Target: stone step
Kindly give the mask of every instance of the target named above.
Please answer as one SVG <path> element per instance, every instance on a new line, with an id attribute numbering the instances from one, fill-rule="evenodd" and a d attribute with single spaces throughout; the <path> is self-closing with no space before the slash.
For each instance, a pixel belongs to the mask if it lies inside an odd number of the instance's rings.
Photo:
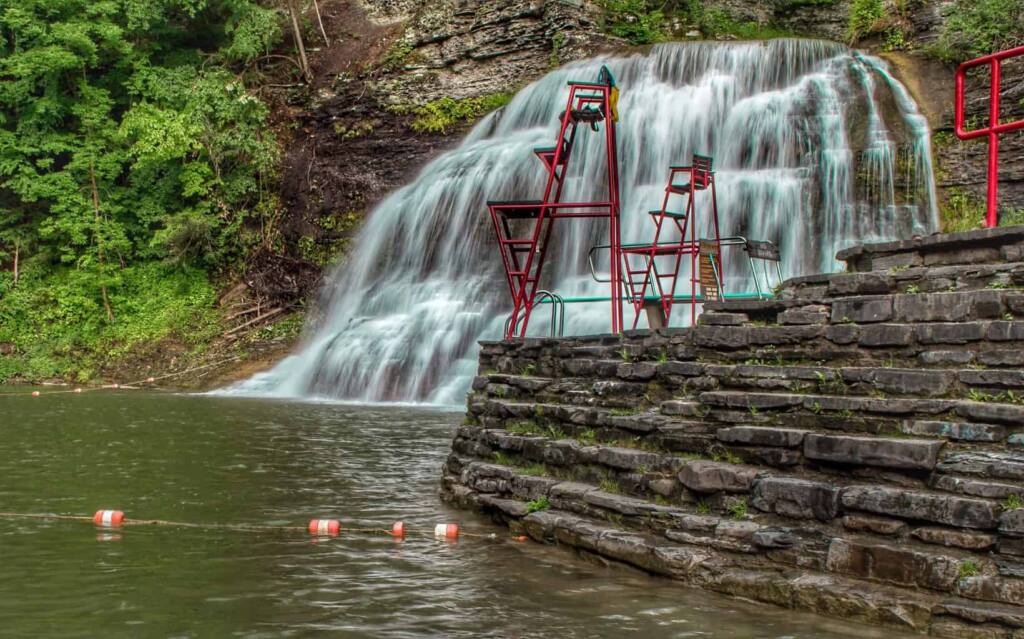
<path id="1" fill-rule="evenodd" d="M 994 424 L 1016 427 L 1024 426 L 1024 404 L 989 401 L 976 401 L 960 399 L 945 399 L 885 398 L 785 393 L 728 391 L 708 391 L 699 394 L 700 401 L 713 408 L 746 409 L 755 415 L 760 410 L 807 411 L 818 414 L 834 411 L 904 417 L 925 418 L 929 416 L 946 414 L 985 424 Z"/>
<path id="2" fill-rule="evenodd" d="M 778 297 L 782 302 L 829 303 L 838 298 L 853 296 L 908 293 L 908 289 L 920 293 L 958 292 L 989 289 L 1024 288 L 1024 262 L 1012 262 L 996 264 L 893 268 L 888 270 L 864 273 L 846 273 L 818 274 L 792 278 L 783 282 Z"/>
<path id="3" fill-rule="evenodd" d="M 988 319 L 1004 319 L 1010 316 L 1024 316 L 1024 291 L 1012 290 L 975 290 L 973 291 L 861 296 L 846 297 L 835 300 L 831 303 L 831 320 L 832 324 L 851 323 L 863 324 L 883 322 L 906 323 L 941 322 L 964 322 Z"/>
<path id="4" fill-rule="evenodd" d="M 617 472 L 649 474 L 653 473 L 663 477 L 674 477 L 683 488 L 698 494 L 729 493 L 759 493 L 755 488 L 756 482 L 768 478 L 772 480 L 763 491 L 778 489 L 779 498 L 765 492 L 761 497 L 766 512 L 779 512 L 772 504 L 779 499 L 795 499 L 798 492 L 807 490 L 809 495 L 819 495 L 823 492 L 838 494 L 841 486 L 825 479 L 808 483 L 808 479 L 791 473 L 728 461 L 703 458 L 683 458 L 663 452 L 626 448 L 612 444 L 586 444 L 576 440 L 515 434 L 499 429 L 482 429 L 463 426 L 459 430 L 456 442 L 473 442 L 472 446 L 457 444 L 456 449 L 467 454 L 489 457 L 494 450 L 522 456 L 525 461 L 564 467 L 599 465 Z M 943 442 L 909 439 L 840 436 L 762 428 L 759 433 L 750 428 L 740 439 L 746 444 L 751 434 L 762 445 L 787 447 L 802 446 L 806 459 L 838 465 L 853 464 L 905 470 L 931 470 L 936 468 Z M 952 498 L 946 493 L 953 492 L 969 495 L 967 491 L 947 490 L 941 481 L 936 481 L 931 490 L 923 486 L 914 494 L 929 495 L 944 495 L 952 500 L 943 503 L 978 506 L 981 502 L 974 497 Z M 954 455 L 958 461 L 944 461 L 943 466 L 965 474 L 964 464 L 978 460 Z M 1019 459 L 999 460 L 1011 468 L 1024 467 L 1024 454 Z M 784 439 L 759 439 L 770 430 L 775 430 L 775 436 L 784 435 Z M 997 526 L 998 512 L 996 508 L 991 523 L 991 529 Z M 676 490 L 660 490 L 658 494 L 675 494 Z M 871 508 L 858 507 L 854 509 L 872 512 Z M 944 522 L 924 517 L 919 517 L 927 521 Z M 907 491 L 906 486 L 891 490 Z"/>
<path id="5" fill-rule="evenodd" d="M 963 264 L 984 264 L 1021 261 L 1024 256 L 1024 225 L 974 230 L 962 233 L 942 234 L 897 241 L 863 244 L 839 251 L 836 256 L 838 260 L 847 262 L 847 270 L 853 272 L 884 271 L 894 267 Z"/>

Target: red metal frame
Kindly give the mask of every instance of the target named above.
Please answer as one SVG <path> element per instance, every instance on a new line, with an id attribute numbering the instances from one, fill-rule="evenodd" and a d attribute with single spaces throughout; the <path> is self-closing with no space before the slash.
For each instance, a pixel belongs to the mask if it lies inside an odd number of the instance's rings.
<path id="1" fill-rule="evenodd" d="M 714 172 L 709 158 L 694 154 L 694 162 L 689 166 L 670 166 L 668 182 L 660 211 L 651 211 L 656 228 L 653 240 L 650 244 L 621 247 L 621 253 L 625 275 L 624 282 L 635 311 L 633 325 L 634 329 L 644 308 L 649 289 L 658 296 L 666 324 L 670 318 L 672 306 L 676 299 L 675 295 L 680 267 L 684 256 L 690 255 L 691 323 L 695 321 L 696 315 L 698 274 L 699 240 L 696 235 L 696 214 L 695 195 L 697 191 L 710 190 L 715 243 L 720 243 L 719 227 Z M 672 215 L 667 208 L 672 194 L 686 195 L 687 199 L 685 213 Z M 679 232 L 679 241 L 660 242 L 662 232 L 666 218 L 671 219 Z M 656 262 L 659 257 L 675 257 L 674 266 L 660 273 Z M 643 267 L 634 269 L 629 260 L 631 256 L 641 257 L 644 261 Z M 684 189 L 676 182 L 676 178 L 685 175 L 688 179 Z M 643 276 L 639 281 L 634 279 L 638 275 Z M 721 273 L 720 256 L 718 267 Z M 661 280 L 667 280 L 667 287 Z"/>
<path id="2" fill-rule="evenodd" d="M 988 172 L 986 226 L 993 227 L 998 226 L 997 198 L 998 194 L 998 149 L 999 135 L 1024 128 L 1024 120 L 1000 124 L 1001 60 L 1024 55 L 1024 46 L 1022 46 L 961 63 L 956 71 L 955 108 L 955 128 L 957 136 L 964 141 L 988 135 Z M 986 64 L 990 65 L 989 123 L 987 127 L 968 131 L 964 129 L 964 87 L 967 70 Z"/>
<path id="3" fill-rule="evenodd" d="M 569 96 L 563 113 L 557 144 L 551 149 L 534 149 L 548 171 L 542 199 L 538 201 L 508 202 L 488 202 L 488 207 L 495 229 L 513 303 L 506 338 L 525 337 L 538 288 L 554 221 L 560 218 L 608 218 L 611 250 L 611 275 L 612 333 L 622 331 L 621 281 L 618 259 L 620 244 L 618 165 L 616 145 L 614 84 L 610 74 L 602 69 L 602 75 L 608 81 L 586 82 L 571 81 Z M 563 185 L 578 126 L 583 124 L 597 130 L 597 121 L 604 124 L 608 173 L 608 195 L 606 200 L 586 202 L 561 202 Z M 514 237 L 511 224 L 513 220 L 534 222 L 529 237 Z M 602 114 L 598 121 L 578 118 L 580 113 Z"/>

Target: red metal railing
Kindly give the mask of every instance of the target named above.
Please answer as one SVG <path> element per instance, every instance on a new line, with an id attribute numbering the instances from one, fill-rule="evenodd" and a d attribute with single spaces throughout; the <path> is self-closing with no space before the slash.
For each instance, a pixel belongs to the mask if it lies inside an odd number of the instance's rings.
<path id="1" fill-rule="evenodd" d="M 1000 123 L 1001 60 L 1024 55 L 1024 46 L 1022 46 L 964 62 L 957 68 L 956 76 L 955 132 L 962 141 L 988 136 L 988 172 L 986 227 L 994 227 L 998 225 L 997 199 L 998 195 L 998 157 L 999 135 L 1024 128 L 1024 119 L 1006 123 Z M 964 89 L 966 73 L 969 69 L 986 64 L 990 65 L 990 73 L 989 122 L 987 127 L 966 131 L 964 127 Z"/>

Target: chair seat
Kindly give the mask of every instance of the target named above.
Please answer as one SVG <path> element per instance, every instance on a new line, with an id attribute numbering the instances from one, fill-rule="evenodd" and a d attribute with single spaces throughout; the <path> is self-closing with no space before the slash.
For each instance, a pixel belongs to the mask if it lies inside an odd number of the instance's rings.
<path id="1" fill-rule="evenodd" d="M 664 213 L 665 217 L 668 217 L 676 219 L 686 219 L 687 215 L 686 213 L 675 212 L 671 211 L 665 211 Z M 660 210 L 648 210 L 649 215 L 654 216 L 660 216 L 663 212 Z"/>

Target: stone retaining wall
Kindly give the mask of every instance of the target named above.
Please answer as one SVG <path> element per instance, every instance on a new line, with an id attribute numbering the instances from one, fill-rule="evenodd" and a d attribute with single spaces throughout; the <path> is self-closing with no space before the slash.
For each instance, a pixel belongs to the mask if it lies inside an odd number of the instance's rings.
<path id="1" fill-rule="evenodd" d="M 481 509 L 539 541 L 556 542 L 719 592 L 946 637 L 1024 639 L 1024 300 L 1024 227 L 867 246 L 842 253 L 852 272 L 789 280 L 774 301 L 709 303 L 694 328 L 583 337 L 483 343 L 465 425 L 458 429 L 442 480 L 444 497 L 456 504 Z"/>

